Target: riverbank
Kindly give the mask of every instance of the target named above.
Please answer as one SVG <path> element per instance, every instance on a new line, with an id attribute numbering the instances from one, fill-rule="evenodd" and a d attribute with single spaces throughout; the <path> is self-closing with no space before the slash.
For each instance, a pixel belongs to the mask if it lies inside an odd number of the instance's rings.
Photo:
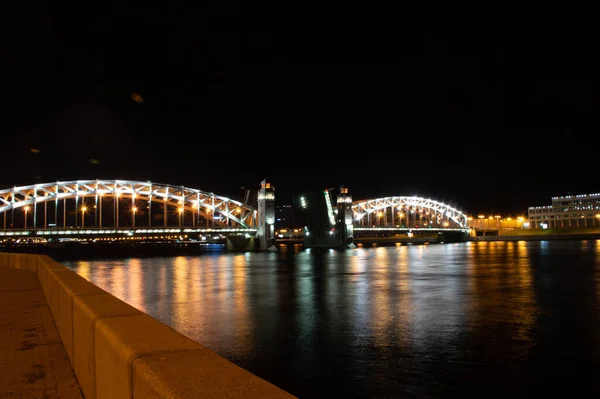
<path id="1" fill-rule="evenodd" d="M 590 240 L 600 239 L 600 228 L 556 228 L 552 229 L 518 229 L 505 231 L 501 231 L 499 235 L 493 236 L 483 236 L 471 237 L 471 241 L 535 241 L 558 240 Z"/>

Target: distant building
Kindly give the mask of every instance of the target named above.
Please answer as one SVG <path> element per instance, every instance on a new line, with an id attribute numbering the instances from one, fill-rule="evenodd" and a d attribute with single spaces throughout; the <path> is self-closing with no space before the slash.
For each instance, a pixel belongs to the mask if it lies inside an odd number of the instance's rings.
<path id="1" fill-rule="evenodd" d="M 288 229 L 303 228 L 307 224 L 305 212 L 300 209 L 298 205 L 294 204 L 284 204 L 280 205 L 276 205 L 275 214 L 275 224 L 277 229 Z"/>
<path id="2" fill-rule="evenodd" d="M 531 228 L 558 228 L 581 227 L 600 227 L 600 192 L 593 194 L 586 194 L 552 197 L 552 205 L 546 206 L 529 207 L 528 210 L 529 219 Z"/>
<path id="3" fill-rule="evenodd" d="M 476 217 L 471 216 L 467 218 L 467 227 L 482 230 L 507 229 L 512 229 L 529 228 L 529 223 L 526 217 L 519 216 L 514 217 L 498 215 L 489 216 L 483 215 L 479 215 Z"/>
<path id="4" fill-rule="evenodd" d="M 294 205 L 289 205 L 277 205 L 275 212 L 275 221 L 276 229 L 275 234 L 277 238 L 301 238 L 304 234 L 304 229 L 303 216 L 301 210 Z"/>
<path id="5" fill-rule="evenodd" d="M 290 228 L 299 227 L 295 225 L 296 222 L 295 211 L 292 205 L 276 205 L 275 220 L 277 228 Z"/>

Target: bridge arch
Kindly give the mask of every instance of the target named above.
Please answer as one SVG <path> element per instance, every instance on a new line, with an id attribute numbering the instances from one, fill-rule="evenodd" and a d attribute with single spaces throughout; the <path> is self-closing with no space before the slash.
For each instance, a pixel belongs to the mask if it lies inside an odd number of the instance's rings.
<path id="1" fill-rule="evenodd" d="M 352 207 L 354 226 L 369 227 L 430 227 L 467 228 L 467 216 L 462 212 L 446 204 L 433 200 L 415 196 L 395 196 L 375 199 L 354 201 Z"/>
<path id="2" fill-rule="evenodd" d="M 86 201 L 89 206 L 98 209 L 96 205 L 100 203 L 100 212 L 102 217 L 102 204 L 105 198 L 113 198 L 118 213 L 120 199 L 129 199 L 130 210 L 135 212 L 136 204 L 148 203 L 149 217 L 152 212 L 151 204 L 155 202 L 165 204 L 164 211 L 169 207 L 185 215 L 191 213 L 193 221 L 200 221 L 200 217 L 212 221 L 211 225 L 223 226 L 235 222 L 238 226 L 248 228 L 256 225 L 256 212 L 254 208 L 235 200 L 197 189 L 160 183 L 124 180 L 77 180 L 75 181 L 61 181 L 9 188 L 0 190 L 0 213 L 6 213 L 20 208 L 27 209 L 33 214 L 39 212 L 38 205 L 54 202 L 55 221 L 58 226 L 57 213 L 60 206 L 59 200 L 63 200 L 66 208 L 66 199 L 75 199 L 77 208 L 79 200 Z"/>

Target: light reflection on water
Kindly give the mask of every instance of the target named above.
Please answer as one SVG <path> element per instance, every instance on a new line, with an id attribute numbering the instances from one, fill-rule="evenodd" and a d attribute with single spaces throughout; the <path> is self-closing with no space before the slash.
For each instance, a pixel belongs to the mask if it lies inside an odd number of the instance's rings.
<path id="1" fill-rule="evenodd" d="M 83 276 L 118 297 L 249 370 L 301 397 L 341 396 L 368 397 L 535 396 L 545 391 L 554 394 L 564 391 L 582 398 L 599 391 L 600 335 L 600 246 L 598 241 L 557 241 L 553 242 L 483 242 L 455 244 L 358 248 L 346 251 L 324 250 L 304 250 L 285 247 L 276 253 L 210 254 L 192 257 L 83 261 L 66 264 Z"/>

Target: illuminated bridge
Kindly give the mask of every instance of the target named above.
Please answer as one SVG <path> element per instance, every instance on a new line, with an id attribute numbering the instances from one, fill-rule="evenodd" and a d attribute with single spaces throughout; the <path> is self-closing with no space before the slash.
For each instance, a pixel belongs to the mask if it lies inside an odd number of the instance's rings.
<path id="1" fill-rule="evenodd" d="M 341 187 L 335 199 L 330 190 L 325 190 L 308 192 L 300 198 L 301 207 L 308 212 L 308 225 L 306 229 L 305 245 L 309 247 L 344 247 L 351 246 L 357 238 L 362 237 L 407 235 L 410 239 L 414 233 L 439 235 L 439 241 L 447 240 L 452 236 L 451 240 L 461 240 L 468 237 L 467 217 L 464 213 L 449 205 L 430 199 L 414 196 L 397 196 L 366 200 L 353 201 L 346 187 Z"/>
<path id="2" fill-rule="evenodd" d="M 29 185 L 0 190 L 0 210 L 3 226 L 0 236 L 49 238 L 88 237 L 108 238 L 133 236 L 174 237 L 197 233 L 206 237 L 225 237 L 242 236 L 246 238 L 260 236 L 261 228 L 259 215 L 254 207 L 226 197 L 187 187 L 149 182 L 118 180 L 79 180 Z"/>
<path id="3" fill-rule="evenodd" d="M 265 181 L 261 182 L 256 209 L 249 204 L 193 188 L 150 182 L 119 180 L 79 180 L 29 185 L 0 190 L 0 215 L 3 228 L 0 232 L 0 238 L 34 237 L 46 239 L 75 237 L 95 240 L 134 237 L 197 237 L 219 239 L 235 237 L 257 237 L 261 248 L 272 248 L 274 243 L 275 201 L 274 189 Z M 302 204 L 310 213 L 306 246 L 348 246 L 355 237 L 392 235 L 422 231 L 453 232 L 468 232 L 466 214 L 448 205 L 434 200 L 413 196 L 399 196 L 353 201 L 347 189 L 342 187 L 335 199 L 327 189 L 313 192 L 310 204 Z"/>
<path id="4" fill-rule="evenodd" d="M 135 227 L 136 223 L 145 218 L 145 227 L 158 226 L 167 227 L 175 225 L 181 227 L 188 225 L 197 226 L 203 224 L 207 228 L 229 228 L 233 226 L 248 229 L 256 225 L 256 212 L 254 208 L 231 199 L 188 187 L 147 182 L 116 180 L 89 180 L 48 183 L 17 187 L 0 190 L 0 211 L 4 217 L 4 229 L 18 225 L 26 230 L 28 226 L 33 229 L 52 227 L 103 228 Z M 16 210 L 22 211 L 23 215 L 15 215 Z M 17 222 L 14 218 L 22 218 L 22 223 Z"/>
<path id="5" fill-rule="evenodd" d="M 355 231 L 370 229 L 384 230 L 389 229 L 429 229 L 468 230 L 467 217 L 464 213 L 446 204 L 434 200 L 413 196 L 397 196 L 368 200 L 354 201 L 352 205 L 353 222 Z"/>

